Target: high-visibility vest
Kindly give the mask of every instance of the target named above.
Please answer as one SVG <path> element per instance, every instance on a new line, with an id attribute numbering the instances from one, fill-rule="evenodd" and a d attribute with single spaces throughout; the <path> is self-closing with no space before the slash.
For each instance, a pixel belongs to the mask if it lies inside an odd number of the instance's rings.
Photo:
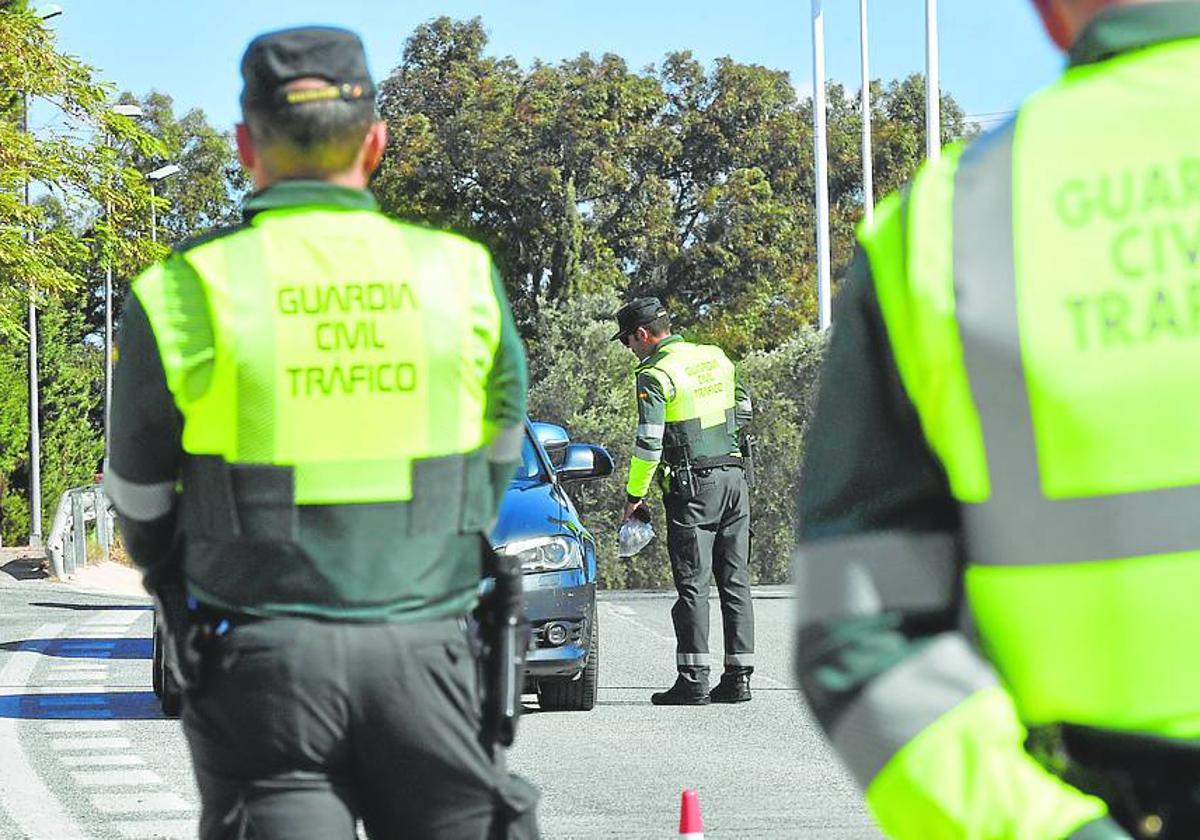
<path id="1" fill-rule="evenodd" d="M 663 440 L 664 460 L 669 465 L 676 465 L 685 460 L 727 455 L 737 452 L 737 427 L 735 415 L 735 367 L 719 347 L 680 341 L 667 343 L 645 363 L 638 366 L 638 372 L 655 376 L 667 397 Z"/>
<path id="2" fill-rule="evenodd" d="M 861 233 L 899 375 L 963 513 L 966 554 L 965 588 L 979 635 L 1026 724 L 1063 722 L 1177 738 L 1200 738 L 1200 671 L 1191 665 L 1200 642 L 1200 445 L 1196 441 L 1200 408 L 1200 196 L 1200 111 L 1189 106 L 1200 61 L 1200 43 L 1171 41 L 1107 61 L 1068 70 L 1061 82 L 1032 97 L 1010 125 L 922 170 L 906 196 L 891 197 Z"/>
<path id="3" fill-rule="evenodd" d="M 409 534 L 472 533 L 486 528 L 493 508 L 485 450 L 495 432 L 484 422 L 487 381 L 500 339 L 502 311 L 493 283 L 492 261 L 484 247 L 455 235 L 396 222 L 376 212 L 304 206 L 258 213 L 248 227 L 193 247 L 173 257 L 187 266 L 155 266 L 132 286 L 154 331 L 168 385 L 183 419 L 182 522 L 189 537 L 211 545 L 246 538 L 248 527 L 268 543 L 294 539 L 295 506 L 390 504 L 409 509 Z"/>

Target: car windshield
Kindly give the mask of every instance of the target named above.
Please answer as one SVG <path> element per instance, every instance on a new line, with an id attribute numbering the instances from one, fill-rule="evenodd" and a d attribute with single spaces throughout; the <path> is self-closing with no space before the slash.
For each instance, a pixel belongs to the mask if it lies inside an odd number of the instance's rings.
<path id="1" fill-rule="evenodd" d="M 544 475 L 543 467 L 528 431 L 526 431 L 522 446 L 522 458 L 513 480 L 526 480 L 539 478 Z"/>

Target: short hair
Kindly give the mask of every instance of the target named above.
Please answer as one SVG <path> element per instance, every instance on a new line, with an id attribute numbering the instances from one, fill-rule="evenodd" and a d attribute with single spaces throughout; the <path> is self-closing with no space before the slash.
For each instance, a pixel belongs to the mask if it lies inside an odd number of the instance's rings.
<path id="1" fill-rule="evenodd" d="M 664 314 L 643 325 L 649 334 L 655 337 L 670 334 L 671 330 L 670 314 Z"/>
<path id="2" fill-rule="evenodd" d="M 322 176 L 344 171 L 352 165 L 364 139 L 376 118 L 374 101 L 370 98 L 358 100 L 328 99 L 274 107 L 243 106 L 243 118 L 251 139 L 268 172 L 277 177 L 301 175 Z"/>

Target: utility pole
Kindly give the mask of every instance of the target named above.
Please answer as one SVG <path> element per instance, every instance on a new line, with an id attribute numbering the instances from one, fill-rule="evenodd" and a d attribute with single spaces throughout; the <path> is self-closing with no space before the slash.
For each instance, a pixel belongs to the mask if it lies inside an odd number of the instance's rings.
<path id="1" fill-rule="evenodd" d="M 926 0 L 926 112 L 927 158 L 934 160 L 939 159 L 941 150 L 940 133 L 940 99 L 937 0 Z"/>
<path id="2" fill-rule="evenodd" d="M 818 270 L 818 318 L 820 331 L 828 330 L 831 320 L 831 282 L 827 148 L 826 135 L 826 86 L 824 28 L 822 0 L 812 0 L 812 27 L 814 82 L 813 106 Z"/>
<path id="3" fill-rule="evenodd" d="M 860 0 L 860 43 L 862 90 L 861 95 L 862 149 L 862 183 L 864 220 L 869 224 L 873 218 L 874 193 L 873 188 L 872 114 L 871 109 L 868 20 L 868 0 Z"/>

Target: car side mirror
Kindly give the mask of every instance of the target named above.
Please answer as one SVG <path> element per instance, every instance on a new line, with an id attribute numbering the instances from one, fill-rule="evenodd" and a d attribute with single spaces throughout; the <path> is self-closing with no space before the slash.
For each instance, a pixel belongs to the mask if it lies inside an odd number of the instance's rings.
<path id="1" fill-rule="evenodd" d="M 612 457 L 604 447 L 588 444 L 571 444 L 566 448 L 562 464 L 555 472 L 563 482 L 571 482 L 598 479 L 608 476 L 613 472 L 614 464 Z"/>
<path id="2" fill-rule="evenodd" d="M 564 455 L 570 443 L 570 439 L 564 428 L 555 424 L 537 421 L 532 423 L 534 434 L 553 464 L 557 468 L 563 463 Z"/>

